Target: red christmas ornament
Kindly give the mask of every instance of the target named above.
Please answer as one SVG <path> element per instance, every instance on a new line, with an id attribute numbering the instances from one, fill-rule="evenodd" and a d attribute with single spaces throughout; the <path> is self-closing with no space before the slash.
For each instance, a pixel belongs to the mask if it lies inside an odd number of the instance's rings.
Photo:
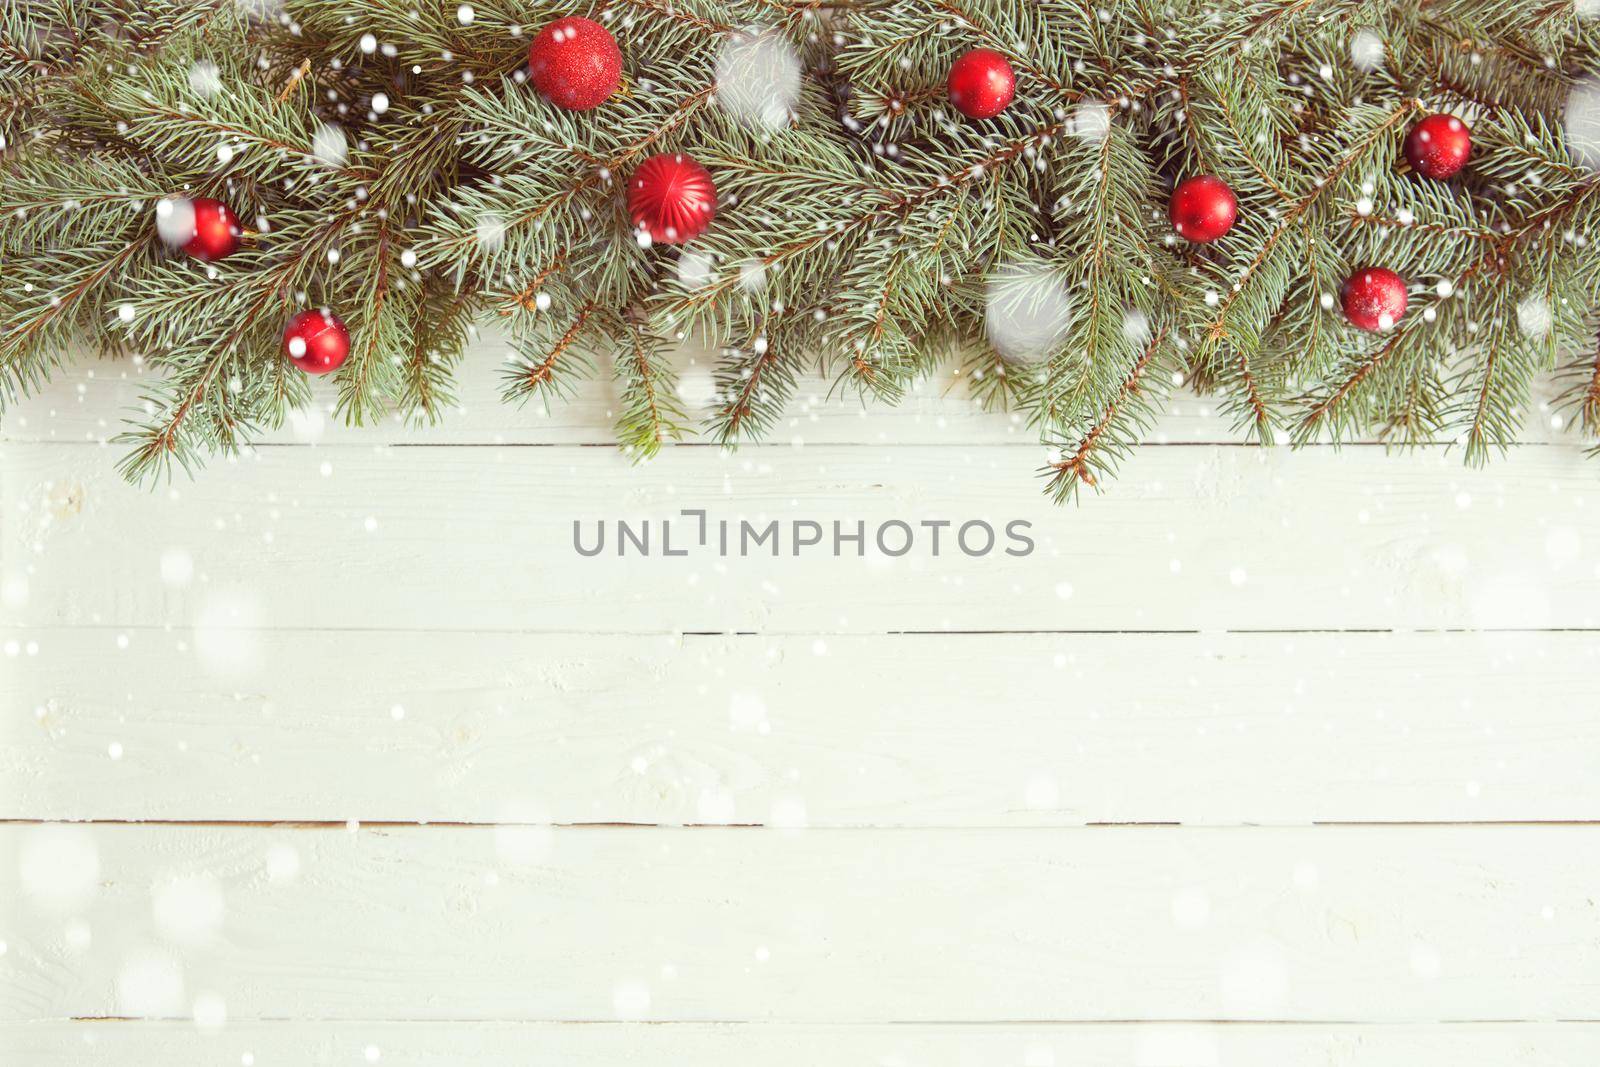
<path id="1" fill-rule="evenodd" d="M 682 244 L 702 234 L 713 219 L 716 209 L 716 192 L 710 174 L 690 156 L 681 153 L 663 154 L 650 157 L 634 172 L 628 186 L 628 209 L 634 225 L 655 243 Z"/>
<path id="2" fill-rule="evenodd" d="M 1015 91 L 1015 77 L 1012 68 L 1002 55 L 990 49 L 978 48 L 967 51 L 950 68 L 948 78 L 948 92 L 950 103 L 966 117 L 974 119 L 989 119 L 1001 113 L 1013 99 Z"/>
<path id="3" fill-rule="evenodd" d="M 291 319 L 283 334 L 282 346 L 285 356 L 307 374 L 316 375 L 326 374 L 338 368 L 347 358 L 350 347 L 349 333 L 343 322 L 326 309 L 301 311 Z"/>
<path id="4" fill-rule="evenodd" d="M 1230 187 L 1219 178 L 1203 175 L 1186 178 L 1175 187 L 1169 203 L 1169 219 L 1178 234 L 1190 242 L 1209 243 L 1218 239 L 1230 231 L 1237 217 L 1237 201 Z"/>
<path id="5" fill-rule="evenodd" d="M 1387 330 L 1397 324 L 1403 316 L 1407 305 L 1406 283 L 1397 273 L 1382 267 L 1363 267 L 1352 273 L 1343 285 L 1341 296 L 1343 312 L 1350 323 L 1362 330 L 1371 331 Z"/>
<path id="6" fill-rule="evenodd" d="M 238 249 L 242 230 L 234 213 L 228 205 L 218 200 L 209 198 L 197 198 L 192 201 L 194 235 L 182 245 L 184 252 L 198 259 L 209 262 L 223 259 Z"/>
<path id="7" fill-rule="evenodd" d="M 1453 115 L 1435 114 L 1422 119 L 1411 128 L 1404 141 L 1404 153 L 1413 170 L 1427 178 L 1437 180 L 1448 179 L 1461 170 L 1468 160 L 1472 147 L 1470 127 Z"/>
<path id="8" fill-rule="evenodd" d="M 621 76 L 622 56 L 614 38 L 607 29 L 590 19 L 575 16 L 561 18 L 544 27 L 529 46 L 529 73 L 535 89 L 554 104 L 567 110 L 584 111 L 598 107 L 619 88 Z"/>

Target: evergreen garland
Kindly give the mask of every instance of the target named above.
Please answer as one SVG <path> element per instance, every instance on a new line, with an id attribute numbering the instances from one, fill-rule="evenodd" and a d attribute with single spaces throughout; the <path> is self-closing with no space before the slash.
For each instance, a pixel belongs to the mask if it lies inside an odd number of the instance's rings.
<path id="1" fill-rule="evenodd" d="M 1295 0 L 1283 2 L 1008 0 L 614 0 L 588 9 L 514 0 L 10 0 L 0 21 L 0 395 L 34 389 L 76 344 L 155 366 L 143 419 L 122 435 L 129 477 L 157 476 L 210 453 L 235 451 L 309 398 L 308 380 L 279 350 L 285 321 L 304 307 L 330 306 L 350 325 L 352 349 L 337 375 L 340 415 L 360 424 L 394 411 L 426 424 L 452 406 L 451 377 L 474 330 L 494 324 L 511 346 L 505 393 L 513 401 L 559 396 L 585 375 L 613 373 L 620 388 L 619 439 L 638 458 L 693 430 L 666 355 L 683 336 L 704 333 L 722 349 L 710 434 L 727 445 L 756 438 L 780 415 L 800 375 L 820 365 L 844 389 L 893 402 L 914 381 L 952 363 L 985 405 L 1020 407 L 1052 450 L 1044 474 L 1058 499 L 1104 482 L 1181 382 L 1217 393 L 1247 439 L 1459 441 L 1470 463 L 1513 441 L 1538 374 L 1559 371 L 1561 402 L 1585 432 L 1599 432 L 1600 19 L 1591 0 Z M 623 89 L 594 111 L 563 112 L 526 85 L 527 43 L 543 24 L 575 13 L 609 28 L 624 53 Z M 690 153 L 713 174 L 721 205 L 708 232 L 681 248 L 635 242 L 623 192 L 631 168 L 659 151 Z M 744 122 L 717 80 L 730 40 L 792 49 L 804 76 L 780 123 Z M 154 206 L 170 195 L 224 199 L 250 232 L 238 253 L 211 265 L 177 254 L 158 239 Z M 1223 240 L 1201 247 L 1175 237 L 1164 206 L 1175 181 L 1202 172 L 1224 178 L 1238 198 L 1239 221 Z M 995 119 L 966 120 L 944 98 L 950 64 L 974 46 L 1001 52 L 1016 72 L 1016 99 Z M 1389 266 L 1410 282 L 1411 311 L 1389 332 L 1361 333 L 1340 317 L 1336 295 L 1354 267 Z M 1469 122 L 1475 149 L 1468 169 L 1446 183 L 1411 175 L 1399 155 L 1407 128 L 1434 111 Z M 1006 315 L 1045 320 L 1040 349 L 1020 359 L 985 328 Z"/>

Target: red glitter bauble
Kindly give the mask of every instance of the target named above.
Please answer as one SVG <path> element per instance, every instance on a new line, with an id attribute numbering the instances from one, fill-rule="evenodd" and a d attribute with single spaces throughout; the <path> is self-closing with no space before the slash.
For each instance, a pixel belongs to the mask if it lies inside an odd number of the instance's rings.
<path id="1" fill-rule="evenodd" d="M 1404 153 L 1412 168 L 1420 175 L 1435 180 L 1448 179 L 1460 171 L 1469 159 L 1472 147 L 1470 128 L 1457 117 L 1446 114 L 1435 114 L 1422 119 L 1411 128 L 1404 141 Z"/>
<path id="2" fill-rule="evenodd" d="M 192 201 L 194 235 L 181 246 L 185 252 L 196 258 L 207 262 L 221 260 L 236 251 L 240 245 L 241 228 L 234 213 L 228 205 L 218 200 L 209 198 L 197 198 Z"/>
<path id="3" fill-rule="evenodd" d="M 989 119 L 1001 113 L 1014 98 L 1015 78 L 1012 68 L 1002 55 L 990 49 L 978 48 L 967 51 L 952 65 L 948 77 L 948 94 L 951 105 L 970 119 Z"/>
<path id="4" fill-rule="evenodd" d="M 334 371 L 346 360 L 350 349 L 350 338 L 347 328 L 341 320 L 325 309 L 302 311 L 293 317 L 284 331 L 282 343 L 284 355 L 306 374 L 319 375 Z"/>
<path id="5" fill-rule="evenodd" d="M 1341 296 L 1343 311 L 1348 321 L 1362 330 L 1371 331 L 1387 330 L 1400 322 L 1407 307 L 1406 282 L 1394 271 L 1380 267 L 1363 267 L 1352 273 L 1344 283 Z"/>
<path id="6" fill-rule="evenodd" d="M 1202 175 L 1188 178 L 1179 183 L 1173 191 L 1169 205 L 1169 219 L 1178 234 L 1190 242 L 1209 243 L 1227 234 L 1237 218 L 1237 201 L 1230 187 L 1219 178 Z"/>
<path id="7" fill-rule="evenodd" d="M 715 215 L 717 201 L 715 188 L 709 173 L 690 156 L 680 153 L 654 155 L 638 167 L 628 183 L 628 209 L 634 225 L 656 243 L 682 244 L 698 236 L 706 230 Z"/>
<path id="8" fill-rule="evenodd" d="M 618 88 L 621 80 L 622 56 L 614 38 L 606 28 L 587 18 L 573 16 L 559 19 L 545 26 L 529 46 L 529 77 L 535 89 L 554 104 L 567 110 L 586 111 L 602 105 Z"/>

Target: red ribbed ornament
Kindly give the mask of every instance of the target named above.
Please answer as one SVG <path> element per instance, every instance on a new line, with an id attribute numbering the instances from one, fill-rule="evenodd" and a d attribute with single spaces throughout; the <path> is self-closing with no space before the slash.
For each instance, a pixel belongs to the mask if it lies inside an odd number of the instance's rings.
<path id="1" fill-rule="evenodd" d="M 628 184 L 628 209 L 634 225 L 656 243 L 681 244 L 691 240 L 705 231 L 714 217 L 716 209 L 716 192 L 710 174 L 690 156 L 680 153 L 664 153 L 649 158 L 635 171 Z"/>

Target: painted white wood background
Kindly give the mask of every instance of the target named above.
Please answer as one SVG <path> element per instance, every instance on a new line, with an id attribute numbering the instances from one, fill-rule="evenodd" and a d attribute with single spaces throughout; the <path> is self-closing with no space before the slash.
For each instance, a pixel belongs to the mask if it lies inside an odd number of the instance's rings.
<path id="1" fill-rule="evenodd" d="M 978 413 L 949 382 L 933 382 L 902 408 L 861 411 L 814 382 L 770 445 L 730 454 L 691 444 L 635 469 L 611 449 L 608 385 L 550 413 L 500 407 L 488 344 L 468 374 L 462 412 L 439 428 L 350 431 L 310 413 L 243 458 L 153 493 L 121 484 L 108 438 L 142 386 L 126 364 L 77 366 L 0 422 L 0 1062 L 33 1065 L 644 1064 L 1099 1065 L 1593 1065 L 1600 1054 L 1600 470 L 1544 409 L 1529 413 L 1526 446 L 1480 472 L 1439 446 L 1395 456 L 1374 445 L 1277 450 L 1240 446 L 1203 399 L 1183 397 L 1105 496 L 1061 510 L 1038 496 L 1039 448 L 1016 418 Z M 727 518 L 1028 518 L 1040 547 L 1032 557 L 578 559 L 569 546 L 572 519 L 665 517 L 697 505 Z M 684 353 L 689 393 L 708 389 L 704 358 Z"/>

